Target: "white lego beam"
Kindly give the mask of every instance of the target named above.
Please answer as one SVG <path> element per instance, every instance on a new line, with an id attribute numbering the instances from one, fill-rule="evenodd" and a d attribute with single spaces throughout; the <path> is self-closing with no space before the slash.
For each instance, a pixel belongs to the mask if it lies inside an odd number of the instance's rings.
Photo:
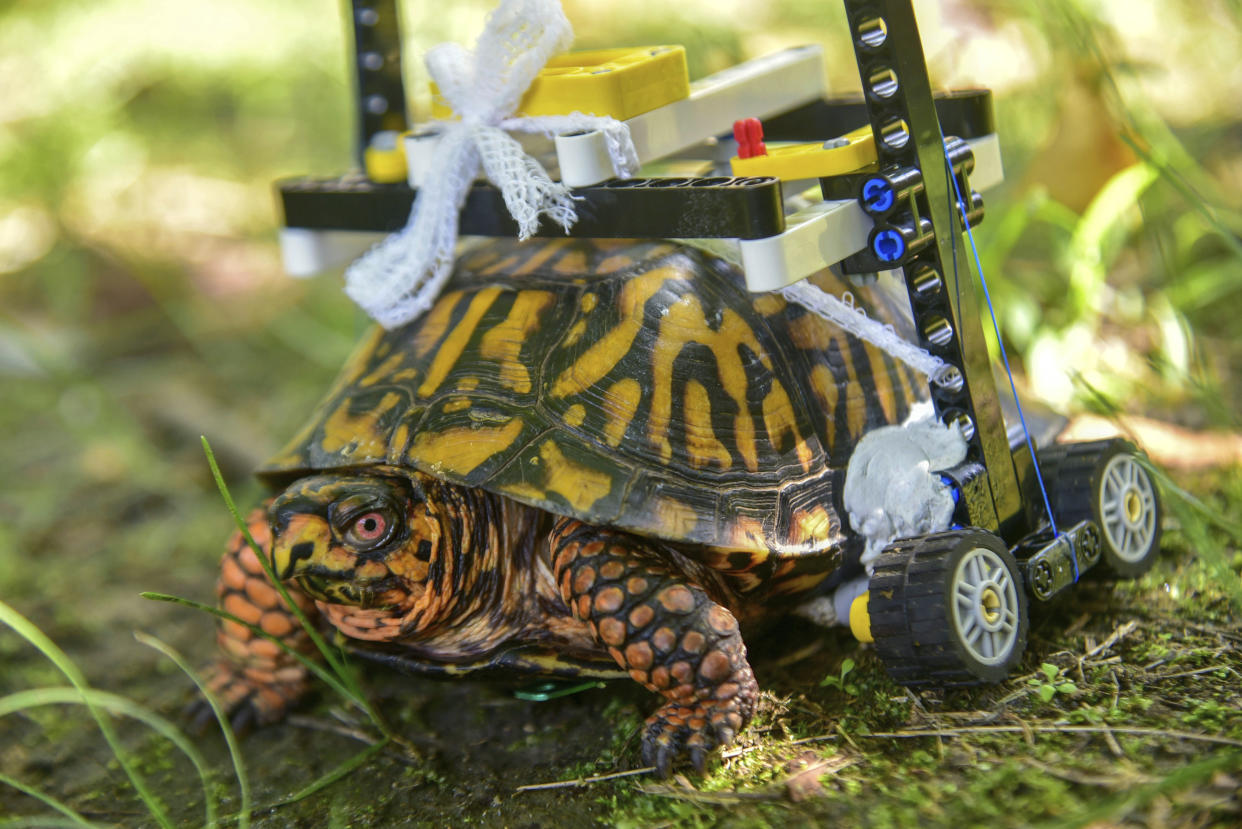
<path id="1" fill-rule="evenodd" d="M 691 83 L 691 96 L 626 120 L 641 164 L 656 160 L 719 135 L 730 133 L 735 120 L 745 117 L 767 118 L 825 96 L 826 90 L 821 47 L 812 45 L 788 49 L 743 63 Z M 602 132 L 592 131 L 574 135 L 556 136 L 555 141 L 562 181 L 576 187 L 593 185 L 614 176 Z"/>
<path id="2" fill-rule="evenodd" d="M 787 230 L 776 236 L 738 241 L 748 288 L 752 292 L 777 290 L 805 278 L 865 248 L 874 222 L 856 200 L 819 202 L 791 215 L 786 220 Z M 1003 178 L 999 142 L 994 133 L 968 141 L 975 155 L 975 167 L 969 181 L 973 189 L 982 190 L 999 184 Z"/>
<path id="3" fill-rule="evenodd" d="M 1004 177 L 999 139 L 996 133 L 990 133 L 976 138 L 966 139 L 966 143 L 971 147 L 975 161 L 974 169 L 969 178 L 972 188 L 978 191 L 983 191 L 1001 183 Z"/>
<path id="4" fill-rule="evenodd" d="M 302 228 L 282 228 L 279 233 L 279 240 L 282 263 L 287 274 L 294 277 L 309 277 L 326 270 L 351 262 L 385 237 L 383 233 L 330 230 L 314 230 Z"/>
<path id="5" fill-rule="evenodd" d="M 863 249 L 874 222 L 855 200 L 819 202 L 787 217 L 787 230 L 778 235 L 764 238 L 738 241 L 748 289 L 753 292 L 777 290 L 815 273 Z"/>

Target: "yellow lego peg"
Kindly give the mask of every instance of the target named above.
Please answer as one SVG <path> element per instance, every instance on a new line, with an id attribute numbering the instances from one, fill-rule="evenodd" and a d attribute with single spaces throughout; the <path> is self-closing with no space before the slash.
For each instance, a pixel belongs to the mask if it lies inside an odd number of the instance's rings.
<path id="1" fill-rule="evenodd" d="M 407 162 L 402 140 L 394 133 L 379 133 L 372 139 L 372 143 L 365 148 L 363 156 L 364 167 L 368 178 L 377 183 L 392 183 L 406 180 L 408 171 Z"/>
<path id="2" fill-rule="evenodd" d="M 874 641 L 871 630 L 869 611 L 869 590 L 856 597 L 851 604 L 849 612 L 849 623 L 851 632 L 859 642 L 870 643 Z"/>

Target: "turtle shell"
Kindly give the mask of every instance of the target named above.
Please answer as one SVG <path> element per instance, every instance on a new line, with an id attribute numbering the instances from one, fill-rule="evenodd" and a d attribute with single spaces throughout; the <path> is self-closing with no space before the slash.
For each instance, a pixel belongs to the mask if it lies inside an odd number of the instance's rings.
<path id="1" fill-rule="evenodd" d="M 419 319 L 389 332 L 377 327 L 364 338 L 304 430 L 259 473 L 274 484 L 311 472 L 383 464 L 409 466 L 458 484 L 482 488 L 544 510 L 649 536 L 750 556 L 780 554 L 801 558 L 837 547 L 844 537 L 835 502 L 845 464 L 860 435 L 878 425 L 902 421 L 927 389 L 921 378 L 883 353 L 782 297 L 748 294 L 738 268 L 696 249 L 665 242 L 570 240 L 523 242 L 494 241 L 464 254 L 436 304 Z M 912 338 L 910 324 L 895 306 L 866 290 L 857 305 Z M 815 281 L 837 297 L 850 288 L 825 271 Z"/>

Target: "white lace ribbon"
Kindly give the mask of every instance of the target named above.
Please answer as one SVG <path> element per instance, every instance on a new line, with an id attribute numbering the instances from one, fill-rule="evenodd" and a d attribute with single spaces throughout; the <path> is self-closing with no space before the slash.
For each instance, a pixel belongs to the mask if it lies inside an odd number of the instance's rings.
<path id="1" fill-rule="evenodd" d="M 627 127 L 614 118 L 574 113 L 562 116 L 512 117 L 524 93 L 550 58 L 570 47 L 574 33 L 557 0 L 504 0 L 490 16 L 472 52 L 456 44 L 438 44 L 425 56 L 429 73 L 460 120 L 442 122 L 430 173 L 419 190 L 407 227 L 381 242 L 346 269 L 346 293 L 383 327 L 394 328 L 417 317 L 431 306 L 451 272 L 458 233 L 458 215 L 471 185 L 480 170 L 501 190 L 506 206 L 518 226 L 520 240 L 536 233 L 542 215 L 568 229 L 577 219 L 569 186 L 554 181 L 508 132 L 556 133 L 581 130 L 603 131 L 616 175 L 627 176 L 637 171 L 638 161 Z"/>

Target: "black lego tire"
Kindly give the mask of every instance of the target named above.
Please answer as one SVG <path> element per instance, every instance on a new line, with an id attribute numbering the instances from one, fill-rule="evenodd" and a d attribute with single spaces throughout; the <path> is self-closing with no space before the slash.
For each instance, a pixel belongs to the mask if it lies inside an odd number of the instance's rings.
<path id="1" fill-rule="evenodd" d="M 1150 569 L 1158 556 L 1163 512 L 1157 485 L 1141 460 L 1142 454 L 1130 441 L 1117 438 L 1077 443 L 1057 444 L 1038 451 L 1040 468 L 1058 527 L 1065 529 L 1087 519 L 1094 521 L 1100 529 L 1103 568 L 1093 568 L 1088 574 L 1104 571 L 1104 575 L 1129 579 L 1137 578 Z"/>
<path id="2" fill-rule="evenodd" d="M 1007 677 L 1022 657 L 1026 647 L 1028 626 L 1027 597 L 1018 566 L 1000 538 L 989 532 L 974 528 L 949 531 L 893 542 L 878 559 L 869 585 L 869 613 L 876 650 L 891 678 L 906 686 L 948 687 L 999 682 Z M 962 609 L 954 602 L 965 581 L 976 580 L 981 571 L 962 573 L 974 566 L 971 562 L 989 565 L 989 572 L 975 588 L 991 588 L 1000 608 L 985 609 L 980 601 L 971 609 L 969 600 L 962 594 Z M 976 612 L 975 622 L 985 622 L 979 631 L 992 650 L 963 629 L 962 615 Z M 987 619 L 981 614 L 995 613 L 1000 619 Z"/>

